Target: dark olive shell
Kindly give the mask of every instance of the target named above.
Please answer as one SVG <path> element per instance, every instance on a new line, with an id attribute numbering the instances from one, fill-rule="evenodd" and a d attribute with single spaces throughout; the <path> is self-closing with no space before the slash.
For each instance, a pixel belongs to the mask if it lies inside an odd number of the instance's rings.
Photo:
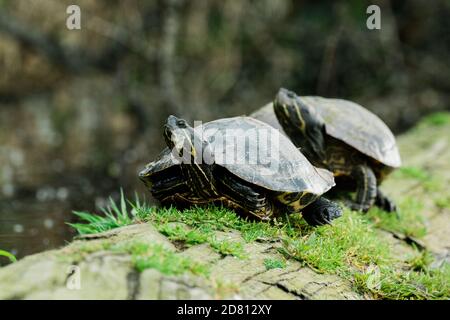
<path id="1" fill-rule="evenodd" d="M 273 191 L 288 192 L 309 192 L 316 195 L 321 195 L 335 185 L 332 173 L 324 169 L 315 168 L 288 138 L 272 127 L 261 121 L 248 117 L 235 117 L 212 121 L 195 128 L 197 130 L 203 130 L 203 136 L 209 143 L 214 155 L 216 164 L 224 167 L 237 176 L 244 180 Z M 225 161 L 230 154 L 235 156 L 233 161 Z M 263 156 L 257 157 L 255 163 L 255 153 Z M 241 150 L 237 149 L 241 142 Z"/>
<path id="2" fill-rule="evenodd" d="M 400 167 L 401 161 L 399 152 L 394 135 L 384 122 L 377 116 L 360 105 L 353 102 L 341 99 L 331 99 L 313 96 L 301 96 L 302 102 L 315 108 L 323 120 L 327 134 L 343 142 L 366 155 L 389 167 Z M 260 119 L 272 125 L 274 128 L 281 129 L 281 126 L 278 121 L 274 112 L 272 102 L 250 115 L 250 116 Z"/>
<path id="3" fill-rule="evenodd" d="M 248 117 L 235 117 L 215 120 L 196 127 L 195 130 L 201 134 L 204 140 L 208 141 L 216 164 L 224 167 L 233 174 L 244 180 L 269 190 L 281 192 L 308 192 L 315 195 L 322 195 L 335 185 L 332 173 L 327 170 L 314 167 L 288 138 L 272 127 L 258 120 Z M 140 174 L 142 176 L 148 176 L 175 165 L 170 150 L 166 147 L 155 161 L 148 164 Z M 256 152 L 267 156 L 254 159 Z M 229 155 L 235 155 L 231 161 L 226 161 Z"/>

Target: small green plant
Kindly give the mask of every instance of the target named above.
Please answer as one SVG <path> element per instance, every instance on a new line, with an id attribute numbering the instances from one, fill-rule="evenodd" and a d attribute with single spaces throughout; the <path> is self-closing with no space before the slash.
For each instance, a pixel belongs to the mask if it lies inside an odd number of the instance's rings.
<path id="1" fill-rule="evenodd" d="M 185 243 L 185 244 L 189 246 L 203 243 L 208 242 L 209 233 L 203 233 L 197 230 L 193 229 L 194 230 L 189 230 L 185 227 L 180 225 L 170 225 L 166 224 L 158 227 L 158 230 L 163 234 L 167 236 L 170 240 L 177 241 L 181 241 Z"/>
<path id="2" fill-rule="evenodd" d="M 446 197 L 439 198 L 435 200 L 435 205 L 441 209 L 448 208 L 450 209 L 450 196 L 446 196 Z"/>
<path id="3" fill-rule="evenodd" d="M 7 258 L 11 261 L 9 262 L 15 262 L 17 261 L 16 257 L 12 254 L 4 250 L 0 250 L 0 256 L 2 256 Z"/>
<path id="4" fill-rule="evenodd" d="M 433 260 L 433 256 L 432 255 L 429 251 L 425 250 L 420 252 L 420 251 L 416 252 L 416 254 L 408 260 L 406 262 L 410 269 L 414 271 L 419 271 L 424 272 L 428 271 L 429 267 Z"/>
<path id="5" fill-rule="evenodd" d="M 224 256 L 229 255 L 242 259 L 246 257 L 245 252 L 243 246 L 241 242 L 222 240 L 224 241 L 219 241 L 213 238 L 209 242 L 210 245 L 215 251 Z"/>
<path id="6" fill-rule="evenodd" d="M 145 211 L 144 207 L 140 202 L 137 196 L 134 204 L 126 200 L 123 193 L 123 189 L 120 192 L 120 200 L 118 205 L 111 197 L 109 200 L 109 206 L 101 209 L 103 215 L 97 215 L 86 212 L 74 211 L 74 214 L 86 223 L 69 223 L 69 225 L 76 229 L 79 234 L 90 234 L 104 232 L 119 227 L 129 225 L 144 218 L 143 212 Z"/>
<path id="7" fill-rule="evenodd" d="M 286 262 L 282 260 L 278 259 L 265 259 L 264 261 L 264 265 L 266 269 L 267 270 L 274 269 L 279 268 L 277 269 L 282 269 L 286 267 Z"/>

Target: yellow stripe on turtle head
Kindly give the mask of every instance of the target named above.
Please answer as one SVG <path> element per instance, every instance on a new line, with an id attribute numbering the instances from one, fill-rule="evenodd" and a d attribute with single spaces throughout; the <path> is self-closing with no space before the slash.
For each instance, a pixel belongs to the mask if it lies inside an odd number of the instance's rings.
<path id="1" fill-rule="evenodd" d="M 294 106 L 297 117 L 300 123 L 300 127 L 299 127 L 302 132 L 305 132 L 305 129 L 306 125 L 304 120 L 301 114 L 301 110 L 296 101 L 294 101 Z"/>

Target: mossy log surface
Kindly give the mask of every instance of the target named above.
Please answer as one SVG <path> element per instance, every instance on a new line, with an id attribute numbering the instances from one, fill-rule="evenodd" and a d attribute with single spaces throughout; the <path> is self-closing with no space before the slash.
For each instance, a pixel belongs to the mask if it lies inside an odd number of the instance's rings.
<path id="1" fill-rule="evenodd" d="M 258 240 L 250 242 L 241 241 L 243 236 L 238 230 L 215 231 L 215 239 L 244 242 L 245 259 L 240 259 L 235 256 L 222 254 L 206 243 L 185 247 L 165 236 L 152 223 L 140 223 L 111 230 L 104 233 L 81 236 L 63 248 L 32 255 L 0 269 L 0 299 L 219 299 L 223 298 L 264 299 L 366 299 L 372 296 L 357 291 L 351 280 L 342 278 L 335 274 L 320 273 L 293 259 L 286 259 L 279 250 L 283 245 L 281 240 Z M 438 265 L 449 261 L 450 239 L 450 196 L 447 188 L 450 184 L 450 123 L 427 121 L 412 130 L 398 137 L 404 168 L 392 174 L 382 186 L 383 190 L 398 202 L 410 199 L 421 202 L 420 212 L 427 230 L 422 237 L 418 238 L 405 232 L 379 227 L 379 236 L 390 243 L 393 251 L 399 256 L 408 254 L 415 246 L 430 251 L 434 260 L 431 264 Z M 159 246 L 169 252 L 174 252 L 187 259 L 209 266 L 209 277 L 189 272 L 172 274 L 153 268 L 138 271 L 133 263 L 133 255 L 110 249 L 114 244 L 137 243 Z M 267 267 L 271 262 L 284 261 L 283 268 Z M 69 271 L 75 267 L 79 286 L 74 278 L 75 274 Z"/>

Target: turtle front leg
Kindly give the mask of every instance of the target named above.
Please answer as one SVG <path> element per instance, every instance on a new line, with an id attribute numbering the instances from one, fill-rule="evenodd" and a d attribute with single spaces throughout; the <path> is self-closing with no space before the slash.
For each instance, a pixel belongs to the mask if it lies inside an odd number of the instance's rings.
<path id="1" fill-rule="evenodd" d="M 377 194 L 377 182 L 376 177 L 374 173 L 371 168 L 365 165 L 357 165 L 352 171 L 352 176 L 356 183 L 356 196 L 353 202 L 347 200 L 347 205 L 353 210 L 359 211 L 366 212 L 372 207 L 375 201 Z"/>
<path id="2" fill-rule="evenodd" d="M 250 214 L 262 220 L 269 220 L 273 213 L 273 209 L 272 204 L 267 197 L 265 192 L 246 182 L 222 170 L 216 170 L 217 176 L 215 182 L 223 197 L 222 202 L 227 206 L 237 210 L 246 214 Z"/>
<path id="3" fill-rule="evenodd" d="M 378 188 L 377 189 L 377 193 L 375 201 L 375 205 L 383 210 L 387 212 L 397 212 L 397 208 L 395 203 L 389 198 Z"/>
<path id="4" fill-rule="evenodd" d="M 335 203 L 323 197 L 319 197 L 319 198 L 309 205 L 302 210 L 302 215 L 308 224 L 312 226 L 316 226 L 328 224 L 331 224 L 331 221 L 338 218 L 342 215 L 342 211 L 340 207 Z"/>

